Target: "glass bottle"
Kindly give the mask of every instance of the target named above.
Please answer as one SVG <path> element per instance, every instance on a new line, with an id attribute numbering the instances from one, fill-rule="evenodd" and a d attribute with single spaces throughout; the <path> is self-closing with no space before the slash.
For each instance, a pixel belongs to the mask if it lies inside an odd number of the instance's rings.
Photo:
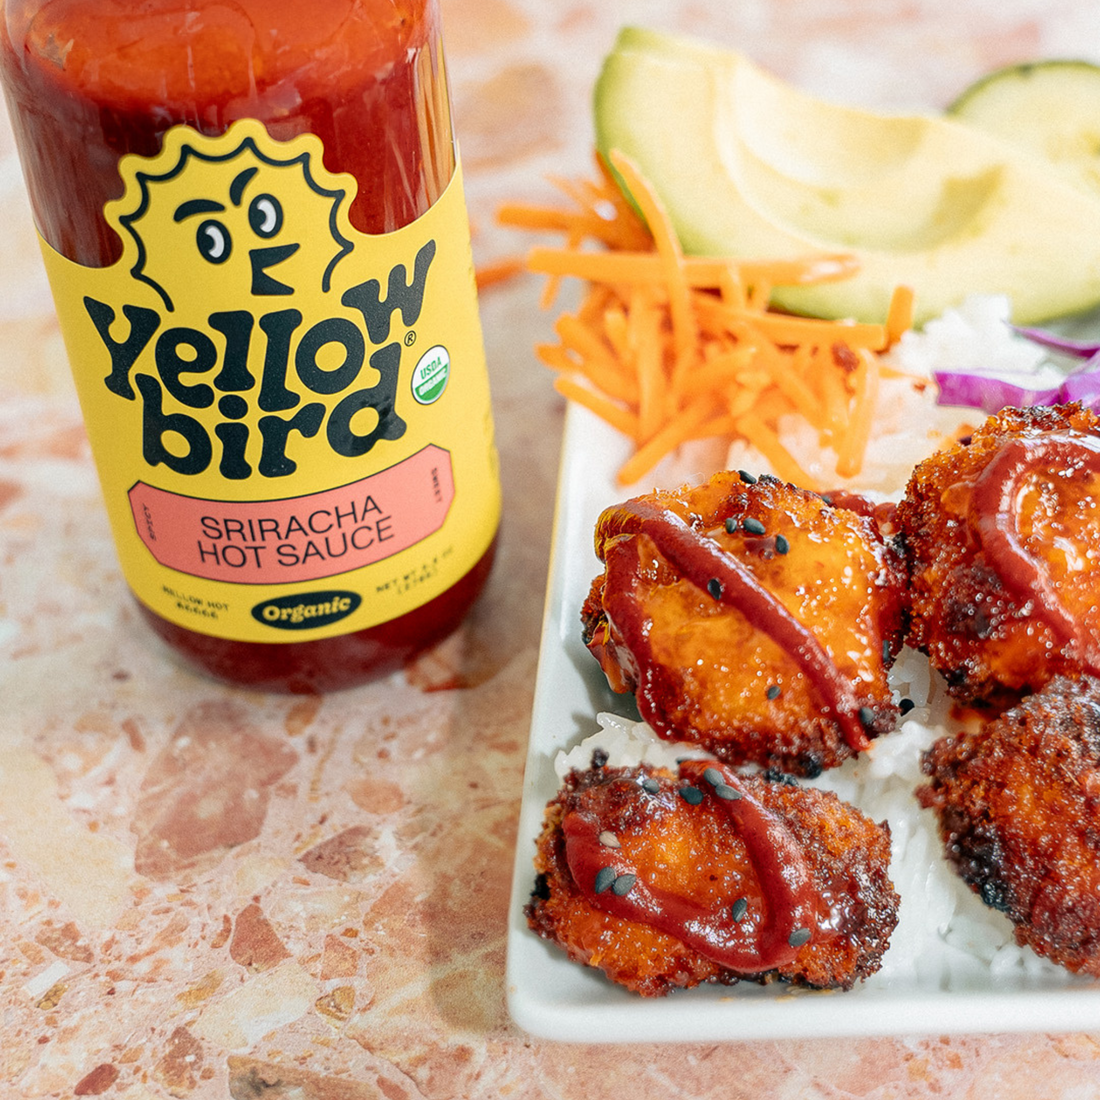
<path id="1" fill-rule="evenodd" d="M 124 573 L 147 622 L 184 659 L 218 678 L 259 689 L 313 692 L 336 689 L 393 669 L 458 626 L 490 571 L 499 520 L 500 490 L 463 195 L 453 136 L 437 0 L 0 0 L 0 72 L 31 202 Z"/>

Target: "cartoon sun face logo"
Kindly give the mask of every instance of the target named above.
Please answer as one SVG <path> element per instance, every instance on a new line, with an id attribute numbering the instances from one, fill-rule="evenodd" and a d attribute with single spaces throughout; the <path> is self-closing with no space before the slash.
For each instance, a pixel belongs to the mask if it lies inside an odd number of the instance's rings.
<path id="1" fill-rule="evenodd" d="M 320 271 L 320 290 L 328 292 L 336 264 L 352 250 L 346 208 L 352 185 L 347 177 L 332 176 L 322 167 L 319 142 L 307 136 L 285 143 L 286 157 L 265 153 L 250 130 L 258 123 L 241 122 L 220 137 L 211 139 L 189 130 L 170 131 L 163 150 L 155 159 L 131 158 L 123 162 L 123 175 L 128 177 L 126 196 L 107 211 L 121 234 L 131 242 L 131 275 L 155 290 L 169 311 L 210 300 L 212 285 L 227 303 L 292 296 L 297 290 L 315 290 Z M 264 135 L 264 148 L 273 147 Z"/>

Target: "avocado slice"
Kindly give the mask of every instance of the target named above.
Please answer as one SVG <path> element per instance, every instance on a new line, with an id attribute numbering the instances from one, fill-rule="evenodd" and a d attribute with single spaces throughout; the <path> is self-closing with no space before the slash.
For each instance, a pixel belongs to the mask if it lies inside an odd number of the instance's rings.
<path id="1" fill-rule="evenodd" d="M 989 73 L 966 89 L 946 110 L 949 115 L 1033 153 L 1059 171 L 1070 182 L 1100 198 L 1100 66 L 1084 60 L 1052 59 L 1006 66 Z"/>
<path id="2" fill-rule="evenodd" d="M 820 101 L 782 82 L 737 53 L 688 38 L 628 26 L 605 61 L 594 94 L 597 146 L 604 155 L 616 149 L 633 159 L 659 193 L 687 253 L 759 258 L 790 258 L 830 252 L 853 252 L 862 262 L 857 276 L 813 287 L 776 287 L 772 300 L 783 309 L 816 316 L 882 321 L 896 285 L 912 286 L 918 325 L 974 292 L 1007 294 L 1013 302 L 1015 322 L 1030 324 L 1086 309 L 1100 302 L 1100 200 L 1067 183 L 1042 162 L 1010 144 L 954 120 L 938 116 L 889 116 Z"/>

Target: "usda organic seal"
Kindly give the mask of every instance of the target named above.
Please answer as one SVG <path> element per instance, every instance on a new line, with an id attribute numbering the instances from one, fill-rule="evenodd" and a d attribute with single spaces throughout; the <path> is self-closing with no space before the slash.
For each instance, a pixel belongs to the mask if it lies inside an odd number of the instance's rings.
<path id="1" fill-rule="evenodd" d="M 412 393 L 417 402 L 425 405 L 432 404 L 441 397 L 448 383 L 450 372 L 450 358 L 447 349 L 437 344 L 422 355 L 412 373 Z"/>

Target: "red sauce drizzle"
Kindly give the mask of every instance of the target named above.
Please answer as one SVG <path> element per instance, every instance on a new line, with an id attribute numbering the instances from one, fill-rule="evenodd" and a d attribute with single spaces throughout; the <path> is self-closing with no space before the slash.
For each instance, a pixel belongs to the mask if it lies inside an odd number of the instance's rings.
<path id="1" fill-rule="evenodd" d="M 594 814 L 576 810 L 563 818 L 567 862 L 576 883 L 593 906 L 611 915 L 647 925 L 672 936 L 710 960 L 738 974 L 757 974 L 791 963 L 805 945 L 819 938 L 817 924 L 818 896 L 803 849 L 780 818 L 751 796 L 733 771 L 712 761 L 687 761 L 680 765 L 680 776 L 717 804 L 731 819 L 754 867 L 767 916 L 764 922 L 737 921 L 729 904 L 716 911 L 638 877 L 622 897 L 609 888 L 596 893 L 596 879 L 609 866 L 619 875 L 636 875 L 636 870 L 620 849 L 606 847 L 599 838 L 604 826 Z M 719 772 L 725 785 L 741 796 L 719 798 L 702 774 L 712 768 Z"/>
<path id="2" fill-rule="evenodd" d="M 893 532 L 896 507 L 895 502 L 883 502 L 877 503 L 860 494 L 841 489 L 828 491 L 821 496 L 832 507 L 854 512 L 874 522 L 883 533 Z"/>
<path id="3" fill-rule="evenodd" d="M 1100 671 L 1100 651 L 1095 634 L 1069 612 L 1062 603 L 1041 563 L 1021 545 L 1016 504 L 1024 478 L 1033 472 L 1058 468 L 1068 471 L 1072 468 L 1100 473 L 1100 439 L 1088 436 L 1053 433 L 1040 437 L 1011 439 L 1002 446 L 975 481 L 968 507 L 968 522 L 979 539 L 987 561 L 994 568 L 1004 584 L 1022 600 L 1034 602 L 1035 614 L 1055 635 L 1062 644 L 1070 644 L 1076 649 L 1077 658 L 1093 671 Z"/>
<path id="4" fill-rule="evenodd" d="M 636 499 L 606 511 L 599 521 L 598 539 L 619 535 L 648 535 L 664 558 L 687 580 L 710 594 L 723 605 L 735 608 L 789 655 L 835 715 L 848 746 L 855 752 L 864 751 L 871 746 L 860 718 L 860 704 L 851 687 L 812 632 L 797 620 L 773 594 L 767 591 L 740 562 L 711 539 L 700 534 L 671 510 Z M 616 613 L 616 626 L 635 640 L 634 653 L 645 646 L 648 632 L 637 600 L 631 600 Z M 651 668 L 639 669 L 646 682 L 638 694 L 646 699 Z M 612 571 L 609 566 L 607 590 L 613 590 Z"/>

